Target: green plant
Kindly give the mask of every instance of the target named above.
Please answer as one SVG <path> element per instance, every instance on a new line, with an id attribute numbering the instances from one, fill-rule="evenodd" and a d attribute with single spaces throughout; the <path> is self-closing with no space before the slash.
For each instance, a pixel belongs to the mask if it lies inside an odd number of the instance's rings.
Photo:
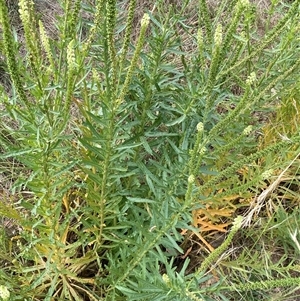
<path id="1" fill-rule="evenodd" d="M 239 207 L 236 201 L 224 203 L 219 193 L 224 197 L 246 194 L 272 175 L 272 163 L 253 168 L 258 160 L 289 149 L 300 142 L 299 134 L 295 133 L 287 139 L 266 146 L 258 150 L 253 132 L 248 125 L 259 126 L 251 120 L 254 113 L 272 105 L 270 93 L 272 87 L 290 89 L 295 86 L 290 80 L 298 76 L 300 61 L 292 35 L 296 34 L 299 22 L 299 0 L 294 3 L 274 28 L 259 41 L 255 41 L 252 32 L 253 18 L 248 1 L 234 1 L 233 10 L 225 10 L 229 1 L 224 1 L 222 8 L 230 21 L 223 25 L 221 7 L 215 19 L 211 19 L 205 1 L 199 1 L 200 12 L 197 36 L 191 35 L 198 47 L 188 60 L 182 47 L 181 33 L 189 35 L 188 26 L 182 16 L 188 4 L 186 0 L 179 13 L 173 6 L 167 12 L 160 1 L 141 20 L 140 31 L 135 43 L 130 42 L 135 1 L 131 0 L 124 35 L 121 39 L 123 29 L 116 1 L 95 0 L 95 8 L 89 7 L 95 16 L 86 38 L 82 40 L 80 33 L 81 1 L 63 1 L 65 13 L 63 20 L 58 21 L 59 37 L 50 41 L 41 20 L 37 20 L 32 1 L 20 1 L 20 12 L 25 38 L 25 57 L 20 57 L 11 31 L 8 13 L 4 0 L 0 0 L 0 16 L 7 67 L 14 87 L 9 94 L 2 91 L 1 100 L 6 109 L 1 112 L 2 117 L 15 122 L 14 128 L 1 124 L 1 159 L 16 159 L 25 171 L 14 182 L 14 190 L 21 192 L 24 188 L 32 193 L 29 198 L 20 198 L 13 209 L 0 211 L 2 215 L 15 218 L 22 228 L 21 234 L 11 239 L 12 248 L 4 250 L 8 255 L 8 263 L 0 274 L 0 283 L 10 291 L 12 300 L 176 300 L 211 300 L 210 298 L 226 298 L 224 291 L 231 291 L 220 279 L 212 288 L 198 286 L 211 277 L 211 267 L 228 247 L 241 225 L 241 218 L 236 220 L 226 240 L 205 259 L 194 274 L 186 275 L 188 258 L 180 271 L 176 271 L 173 257 L 186 252 L 185 244 L 188 238 L 181 235 L 179 229 L 188 229 L 190 234 L 199 231 L 192 217 L 210 201 L 217 208 L 233 206 L 232 210 L 226 221 L 230 226 Z M 238 289 L 262 289 L 280 285 L 293 285 L 299 280 L 286 278 L 277 282 L 272 279 L 246 286 L 235 284 Z M 252 176 L 239 177 L 239 170 L 247 168 Z M 268 57 L 266 49 L 276 48 L 276 57 Z"/>

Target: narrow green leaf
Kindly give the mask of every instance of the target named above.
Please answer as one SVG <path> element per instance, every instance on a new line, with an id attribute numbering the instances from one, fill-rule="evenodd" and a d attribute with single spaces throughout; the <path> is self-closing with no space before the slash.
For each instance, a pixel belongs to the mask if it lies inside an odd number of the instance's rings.
<path id="1" fill-rule="evenodd" d="M 151 148 L 147 141 L 144 137 L 140 137 L 140 139 L 146 151 L 151 155 L 153 155 L 152 149 Z"/>
<path id="2" fill-rule="evenodd" d="M 131 197 L 127 197 L 128 200 L 132 202 L 139 203 L 155 203 L 155 201 L 153 200 L 148 199 L 144 198 L 137 198 Z"/>
<path id="3" fill-rule="evenodd" d="M 172 236 L 167 233 L 165 235 L 167 236 L 169 241 L 174 248 L 182 254 L 184 253 L 182 249 L 182 248 L 179 247 L 177 243 Z"/>
<path id="4" fill-rule="evenodd" d="M 9 152 L 5 154 L 0 155 L 0 158 L 3 159 L 7 158 L 14 157 L 30 153 L 33 153 L 35 150 L 31 148 L 32 149 L 17 150 Z"/>
<path id="5" fill-rule="evenodd" d="M 165 124 L 167 126 L 172 126 L 178 124 L 183 122 L 181 121 L 184 121 L 186 117 L 186 115 L 182 115 L 182 116 L 170 122 Z"/>

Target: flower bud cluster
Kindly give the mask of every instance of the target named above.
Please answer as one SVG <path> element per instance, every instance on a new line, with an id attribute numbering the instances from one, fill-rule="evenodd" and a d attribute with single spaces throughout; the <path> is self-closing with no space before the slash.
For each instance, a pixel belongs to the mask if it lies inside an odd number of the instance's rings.
<path id="1" fill-rule="evenodd" d="M 273 170 L 271 169 L 269 170 L 268 170 L 262 173 L 261 177 L 263 178 L 261 179 L 266 179 L 270 178 L 273 174 Z"/>
<path id="2" fill-rule="evenodd" d="M 252 72 L 248 77 L 246 81 L 246 84 L 250 86 L 250 85 L 254 84 L 256 80 L 256 76 L 255 72 Z"/>
<path id="3" fill-rule="evenodd" d="M 203 132 L 204 128 L 204 126 L 202 122 L 199 122 L 197 125 L 197 130 L 199 133 Z"/>
<path id="4" fill-rule="evenodd" d="M 243 135 L 247 136 L 248 135 L 250 134 L 253 128 L 250 124 L 249 126 L 244 129 L 243 131 Z"/>
<path id="5" fill-rule="evenodd" d="M 194 175 L 190 175 L 188 178 L 188 183 L 194 183 L 195 179 L 195 176 Z"/>

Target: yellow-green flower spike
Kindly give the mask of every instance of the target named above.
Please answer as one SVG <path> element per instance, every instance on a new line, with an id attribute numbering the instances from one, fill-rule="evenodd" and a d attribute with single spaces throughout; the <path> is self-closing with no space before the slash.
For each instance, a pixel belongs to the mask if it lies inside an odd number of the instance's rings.
<path id="1" fill-rule="evenodd" d="M 136 0 L 130 0 L 129 6 L 127 19 L 126 22 L 126 29 L 124 37 L 124 41 L 122 46 L 121 57 L 120 63 L 123 64 L 125 59 L 128 47 L 130 43 L 130 39 L 132 30 L 134 14 L 136 4 Z"/>
<path id="2" fill-rule="evenodd" d="M 264 179 L 268 179 L 272 176 L 274 171 L 272 170 L 274 169 L 269 169 L 271 170 L 268 170 L 262 173 L 261 178 Z"/>
<path id="3" fill-rule="evenodd" d="M 43 47 L 51 66 L 52 70 L 54 70 L 54 62 L 50 45 L 49 40 L 49 39 L 46 32 L 42 22 L 43 21 L 39 20 L 39 26 L 40 36 L 42 44 Z"/>
<path id="4" fill-rule="evenodd" d="M 207 5 L 207 1 L 205 0 L 199 0 L 199 15 L 200 17 L 199 24 L 203 24 L 203 22 L 205 26 L 206 38 L 208 43 L 211 44 L 212 40 L 212 33 L 211 20 L 209 15 L 209 11 Z"/>
<path id="5" fill-rule="evenodd" d="M 0 285 L 0 296 L 1 300 L 6 301 L 8 301 L 10 298 L 10 293 L 7 287 L 3 285 Z"/>
<path id="6" fill-rule="evenodd" d="M 204 126 L 202 122 L 199 122 L 197 125 L 197 130 L 199 133 L 203 132 L 204 128 Z"/>
<path id="7" fill-rule="evenodd" d="M 233 224 L 231 231 L 236 231 L 240 229 L 242 225 L 243 219 L 243 217 L 241 216 L 237 216 L 234 220 L 232 226 Z"/>
<path id="8" fill-rule="evenodd" d="M 100 24 L 102 15 L 102 12 L 104 8 L 104 0 L 96 0 L 95 14 L 94 15 L 93 25 L 90 30 L 88 36 L 87 41 L 83 44 L 82 51 L 83 53 L 87 53 L 91 46 L 92 42 L 96 36 L 97 30 Z"/>
<path id="9" fill-rule="evenodd" d="M 194 183 L 195 179 L 195 176 L 194 175 L 190 175 L 188 178 L 188 183 Z"/>
<path id="10" fill-rule="evenodd" d="M 75 41 L 73 40 L 68 44 L 67 51 L 67 61 L 69 69 L 69 72 L 72 72 L 76 70 L 76 66 L 75 53 L 74 49 Z"/>
<path id="11" fill-rule="evenodd" d="M 242 216 L 238 216 L 234 221 L 231 230 L 229 234 L 223 243 L 216 249 L 211 253 L 209 255 L 202 263 L 199 269 L 196 273 L 198 275 L 205 272 L 210 265 L 225 251 L 232 241 L 232 240 L 234 236 L 241 227 L 243 219 L 243 217 Z"/>
<path id="12" fill-rule="evenodd" d="M 35 18 L 33 9 L 34 5 L 33 1 L 29 0 L 19 0 L 19 12 L 22 23 L 23 24 L 25 40 L 26 40 L 27 50 L 29 51 L 29 55 L 30 63 L 33 69 L 37 72 L 42 58 L 40 50 L 39 39 L 36 29 Z"/>
<path id="13" fill-rule="evenodd" d="M 137 43 L 136 48 L 127 73 L 126 76 L 124 84 L 117 101 L 117 105 L 118 105 L 123 102 L 125 96 L 127 92 L 130 82 L 132 78 L 133 72 L 135 68 L 141 51 L 144 44 L 145 35 L 150 21 L 150 18 L 148 14 L 144 14 L 144 15 L 141 21 L 141 28 L 139 37 Z"/>
<path id="14" fill-rule="evenodd" d="M 114 84 L 114 80 L 116 69 L 116 53 L 114 43 L 114 34 L 116 18 L 116 0 L 108 0 L 106 4 L 106 19 L 107 17 L 106 26 L 107 36 L 108 48 L 109 56 L 112 63 L 113 71 L 113 76 L 112 84 Z"/>
<path id="15" fill-rule="evenodd" d="M 214 37 L 215 45 L 216 46 L 220 46 L 222 43 L 222 25 L 220 24 L 218 24 L 216 29 Z"/>
<path id="16" fill-rule="evenodd" d="M 249 7 L 249 3 L 250 5 L 249 0 L 240 0 L 239 3 L 239 5 L 243 8 Z"/>
<path id="17" fill-rule="evenodd" d="M 13 82 L 18 95 L 25 105 L 27 103 L 27 99 L 26 94 L 24 90 L 19 71 L 15 55 L 16 55 L 16 49 L 14 44 L 13 35 L 9 23 L 9 19 L 8 12 L 6 4 L 4 0 L 0 0 L 0 20 L 2 27 L 3 45 L 4 53 L 6 57 L 8 69 L 10 75 Z"/>
<path id="18" fill-rule="evenodd" d="M 73 40 L 68 44 L 67 49 L 67 63 L 68 67 L 67 74 L 67 86 L 66 97 L 65 108 L 66 112 L 68 112 L 70 107 L 73 90 L 74 78 L 76 71 L 77 67 L 75 55 L 75 49 L 74 51 L 75 45 L 75 41 Z"/>
<path id="19" fill-rule="evenodd" d="M 250 125 L 243 130 L 243 135 L 244 135 L 246 136 L 250 134 L 253 128 L 253 127 L 254 126 Z"/>
<path id="20" fill-rule="evenodd" d="M 204 155 L 207 151 L 206 147 L 202 147 L 201 149 L 200 147 L 199 153 L 200 155 Z"/>
<path id="21" fill-rule="evenodd" d="M 145 13 L 141 21 L 141 27 L 143 28 L 147 28 L 149 24 L 150 20 L 150 18 L 149 14 L 146 13 L 146 15 Z"/>
<path id="22" fill-rule="evenodd" d="M 190 300 L 197 301 L 205 301 L 201 298 L 197 297 L 195 293 L 193 292 L 186 291 L 186 293 L 185 291 L 186 296 L 190 298 Z"/>
<path id="23" fill-rule="evenodd" d="M 170 279 L 168 275 L 167 274 L 163 274 L 162 277 L 163 281 L 168 285 L 170 283 Z"/>
<path id="24" fill-rule="evenodd" d="M 69 35 L 71 39 L 75 38 L 76 28 L 79 17 L 79 13 L 81 6 L 81 0 L 76 0 L 73 6 L 70 20 L 68 26 L 68 31 L 70 35 Z"/>

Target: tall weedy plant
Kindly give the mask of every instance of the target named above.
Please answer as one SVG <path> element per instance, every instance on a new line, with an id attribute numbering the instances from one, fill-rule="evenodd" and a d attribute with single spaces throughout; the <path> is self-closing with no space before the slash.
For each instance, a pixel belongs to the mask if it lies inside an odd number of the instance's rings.
<path id="1" fill-rule="evenodd" d="M 214 292 L 200 287 L 199 283 L 205 281 L 210 267 L 229 245 L 242 223 L 242 218 L 237 218 L 228 237 L 220 247 L 211 253 L 194 274 L 185 275 L 188 264 L 187 258 L 181 271 L 175 272 L 174 257 L 185 252 L 183 237 L 177 229 L 186 229 L 197 232 L 197 210 L 214 199 L 224 183 L 223 196 L 235 193 L 241 194 L 257 184 L 270 174 L 269 166 L 265 166 L 254 179 L 241 183 L 237 175 L 238 170 L 271 153 L 283 150 L 300 140 L 299 134 L 255 152 L 254 141 L 250 150 L 244 144 L 251 134 L 250 121 L 252 113 L 270 102 L 269 91 L 283 84 L 294 85 L 288 81 L 298 74 L 300 59 L 288 46 L 291 40 L 284 38 L 286 52 L 280 50 L 283 37 L 294 32 L 299 20 L 298 11 L 300 1 L 295 1 L 289 10 L 271 31 L 259 41 L 256 48 L 249 47 L 253 41 L 252 20 L 248 1 L 235 1 L 222 5 L 222 11 L 230 17 L 228 24 L 222 24 L 220 9 L 215 18 L 211 17 L 205 1 L 199 0 L 198 34 L 189 36 L 197 46 L 188 60 L 182 44 L 181 32 L 187 29 L 181 16 L 190 3 L 186 0 L 179 14 L 173 6 L 166 12 L 159 0 L 151 11 L 145 14 L 140 23 L 140 31 L 133 44 L 131 39 L 136 0 L 129 1 L 126 24 L 120 24 L 120 14 L 116 0 L 95 0 L 95 6 L 89 8 L 94 14 L 86 37 L 82 39 L 81 1 L 63 1 L 64 17 L 58 24 L 59 34 L 56 40 L 50 40 L 44 25 L 36 16 L 33 1 L 18 1 L 25 39 L 23 58 L 18 51 L 18 41 L 14 40 L 5 1 L 0 0 L 1 20 L 4 51 L 13 88 L 8 94 L 2 90 L 1 101 L 5 108 L 0 114 L 11 123 L 1 124 L 1 136 L 2 159 L 17 160 L 25 175 L 12 179 L 15 189 L 30 191 L 30 197 L 19 196 L 13 209 L 3 203 L 1 214 L 14 219 L 22 229 L 19 234 L 3 245 L 5 266 L 0 274 L 0 286 L 12 300 L 169 300 L 204 300 L 208 294 L 224 297 L 220 284 Z M 275 59 L 265 60 L 265 49 L 271 45 L 279 50 Z"/>

